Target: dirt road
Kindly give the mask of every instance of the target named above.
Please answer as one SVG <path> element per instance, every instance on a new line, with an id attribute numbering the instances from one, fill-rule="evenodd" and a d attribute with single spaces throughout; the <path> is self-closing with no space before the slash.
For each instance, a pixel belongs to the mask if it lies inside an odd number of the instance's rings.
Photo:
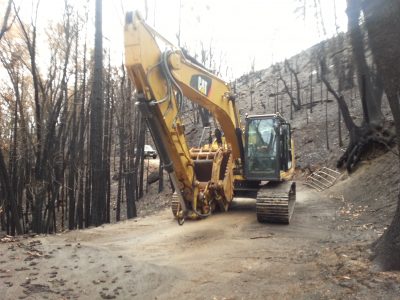
<path id="1" fill-rule="evenodd" d="M 374 233 L 366 229 L 355 234 L 351 227 L 344 226 L 338 211 L 340 202 L 326 194 L 321 194 L 299 186 L 295 214 L 290 225 L 259 224 L 256 220 L 253 202 L 248 199 L 237 199 L 231 212 L 215 215 L 200 221 L 188 221 L 181 227 L 172 219 L 169 209 L 152 216 L 87 230 L 71 232 L 54 236 L 29 238 L 0 244 L 0 298 L 5 299 L 253 299 L 394 299 L 400 294 L 399 274 L 375 272 L 368 263 L 366 248 Z"/>

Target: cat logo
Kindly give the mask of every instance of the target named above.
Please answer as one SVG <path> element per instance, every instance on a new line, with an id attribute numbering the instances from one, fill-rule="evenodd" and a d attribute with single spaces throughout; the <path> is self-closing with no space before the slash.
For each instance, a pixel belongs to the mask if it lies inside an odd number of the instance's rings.
<path id="1" fill-rule="evenodd" d="M 205 76 L 201 75 L 193 75 L 190 82 L 191 87 L 192 87 L 201 93 L 206 96 L 208 96 L 210 91 L 211 85 L 211 79 Z"/>

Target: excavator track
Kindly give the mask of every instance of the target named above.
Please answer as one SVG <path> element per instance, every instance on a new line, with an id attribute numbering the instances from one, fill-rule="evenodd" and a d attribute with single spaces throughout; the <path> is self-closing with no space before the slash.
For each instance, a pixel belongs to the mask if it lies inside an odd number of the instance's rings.
<path id="1" fill-rule="evenodd" d="M 256 212 L 258 221 L 264 223 L 264 222 L 277 223 L 289 224 L 294 209 L 296 196 L 296 189 L 295 182 L 288 181 L 284 182 L 271 182 L 266 185 L 259 190 L 257 194 L 256 205 Z"/>

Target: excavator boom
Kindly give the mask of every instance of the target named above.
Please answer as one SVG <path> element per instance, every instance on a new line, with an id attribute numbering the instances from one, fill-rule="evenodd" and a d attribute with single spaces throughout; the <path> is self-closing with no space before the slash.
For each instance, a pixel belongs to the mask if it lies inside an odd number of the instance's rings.
<path id="1" fill-rule="evenodd" d="M 128 15 L 125 27 L 125 47 L 126 67 L 137 85 L 138 91 L 144 94 L 147 101 L 160 101 L 167 96 L 169 86 L 173 85 L 187 98 L 205 108 L 218 120 L 227 141 L 232 146 L 232 154 L 234 159 L 240 158 L 243 146 L 240 142 L 236 131 L 241 128 L 235 105 L 235 100 L 228 84 L 213 74 L 187 60 L 182 51 L 175 46 L 144 22 L 140 15 L 137 13 Z M 159 44 L 163 44 L 166 49 L 162 52 Z M 175 110 L 175 114 L 180 113 Z"/>

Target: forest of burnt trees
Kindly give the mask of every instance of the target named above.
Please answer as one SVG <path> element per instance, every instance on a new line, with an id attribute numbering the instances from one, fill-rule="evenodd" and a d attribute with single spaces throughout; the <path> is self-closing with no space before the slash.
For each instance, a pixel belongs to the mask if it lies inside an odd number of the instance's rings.
<path id="1" fill-rule="evenodd" d="M 97 26 L 95 49 L 87 43 L 88 11 L 77 11 L 65 1 L 65 10 L 62 22 L 54 25 L 47 32 L 50 53 L 44 55 L 38 44 L 37 20 L 41 17 L 38 5 L 30 24 L 20 19 L 19 8 L 9 0 L 2 27 L 0 60 L 9 85 L 1 88 L 1 138 L 0 157 L 1 173 L 0 214 L 2 229 L 13 235 L 30 232 L 41 233 L 51 233 L 66 229 L 82 228 L 110 221 L 110 209 L 115 208 L 116 221 L 121 220 L 121 204 L 126 205 L 127 218 L 136 217 L 135 200 L 143 194 L 143 187 L 135 189 L 137 175 L 144 176 L 140 166 L 144 164 L 143 151 L 137 151 L 142 155 L 134 156 L 135 144 L 144 145 L 145 126 L 135 108 L 131 83 L 125 77 L 124 66 L 111 66 L 107 52 L 103 55 L 101 26 Z M 112 205 L 111 184 L 111 155 L 117 155 L 119 159 L 118 195 Z M 97 5 L 96 24 L 101 24 L 101 5 Z M 38 53 L 41 59 L 39 64 Z"/>
<path id="2" fill-rule="evenodd" d="M 88 44 L 88 11 L 77 10 L 66 1 L 62 23 L 51 25 L 46 32 L 49 54 L 37 56 L 41 49 L 38 44 L 37 20 L 41 17 L 38 2 L 30 21 L 22 20 L 18 10 L 13 1 L 9 0 L 1 20 L 0 44 L 1 76 L 3 75 L 0 98 L 0 213 L 1 229 L 12 235 L 32 232 L 37 233 L 52 233 L 65 229 L 83 228 L 112 221 L 110 211 L 115 208 L 115 221 L 121 220 L 121 211 L 126 211 L 126 218 L 136 217 L 136 202 L 143 194 L 143 169 L 145 165 L 143 151 L 147 126 L 135 106 L 134 88 L 125 74 L 123 63 L 119 66 L 112 65 L 107 52 L 102 45 L 101 18 L 101 0 L 96 0 L 96 22 L 95 45 Z M 347 0 L 348 36 L 351 45 L 352 61 L 350 74 L 355 71 L 364 114 L 361 125 L 354 124 L 342 94 L 349 71 L 335 68 L 335 75 L 339 83 L 338 87 L 329 82 L 327 64 L 335 64 L 342 50 L 339 48 L 335 55 L 327 56 L 322 42 L 313 63 L 318 66 L 318 72 L 327 89 L 337 101 L 350 138 L 350 142 L 345 153 L 338 161 L 338 166 L 345 166 L 350 172 L 370 145 L 376 143 L 389 147 L 393 140 L 397 141 L 400 133 L 400 72 L 398 68 L 400 57 L 400 4 L 395 0 Z M 387 231 L 374 245 L 375 260 L 388 269 L 400 269 L 400 199 L 395 216 Z M 295 92 L 280 73 L 278 78 L 291 101 L 293 113 L 302 109 L 297 75 L 302 70 L 295 70 L 289 62 L 285 62 L 285 67 L 291 75 Z M 384 93 L 389 102 L 397 135 L 391 134 L 380 108 Z M 117 174 L 118 186 L 116 196 L 111 193 L 111 173 Z M 201 112 L 193 117 L 194 122 L 199 122 L 199 116 L 204 118 L 204 112 L 188 105 L 188 110 Z M 372 63 L 366 58 L 368 50 L 372 55 Z"/>

